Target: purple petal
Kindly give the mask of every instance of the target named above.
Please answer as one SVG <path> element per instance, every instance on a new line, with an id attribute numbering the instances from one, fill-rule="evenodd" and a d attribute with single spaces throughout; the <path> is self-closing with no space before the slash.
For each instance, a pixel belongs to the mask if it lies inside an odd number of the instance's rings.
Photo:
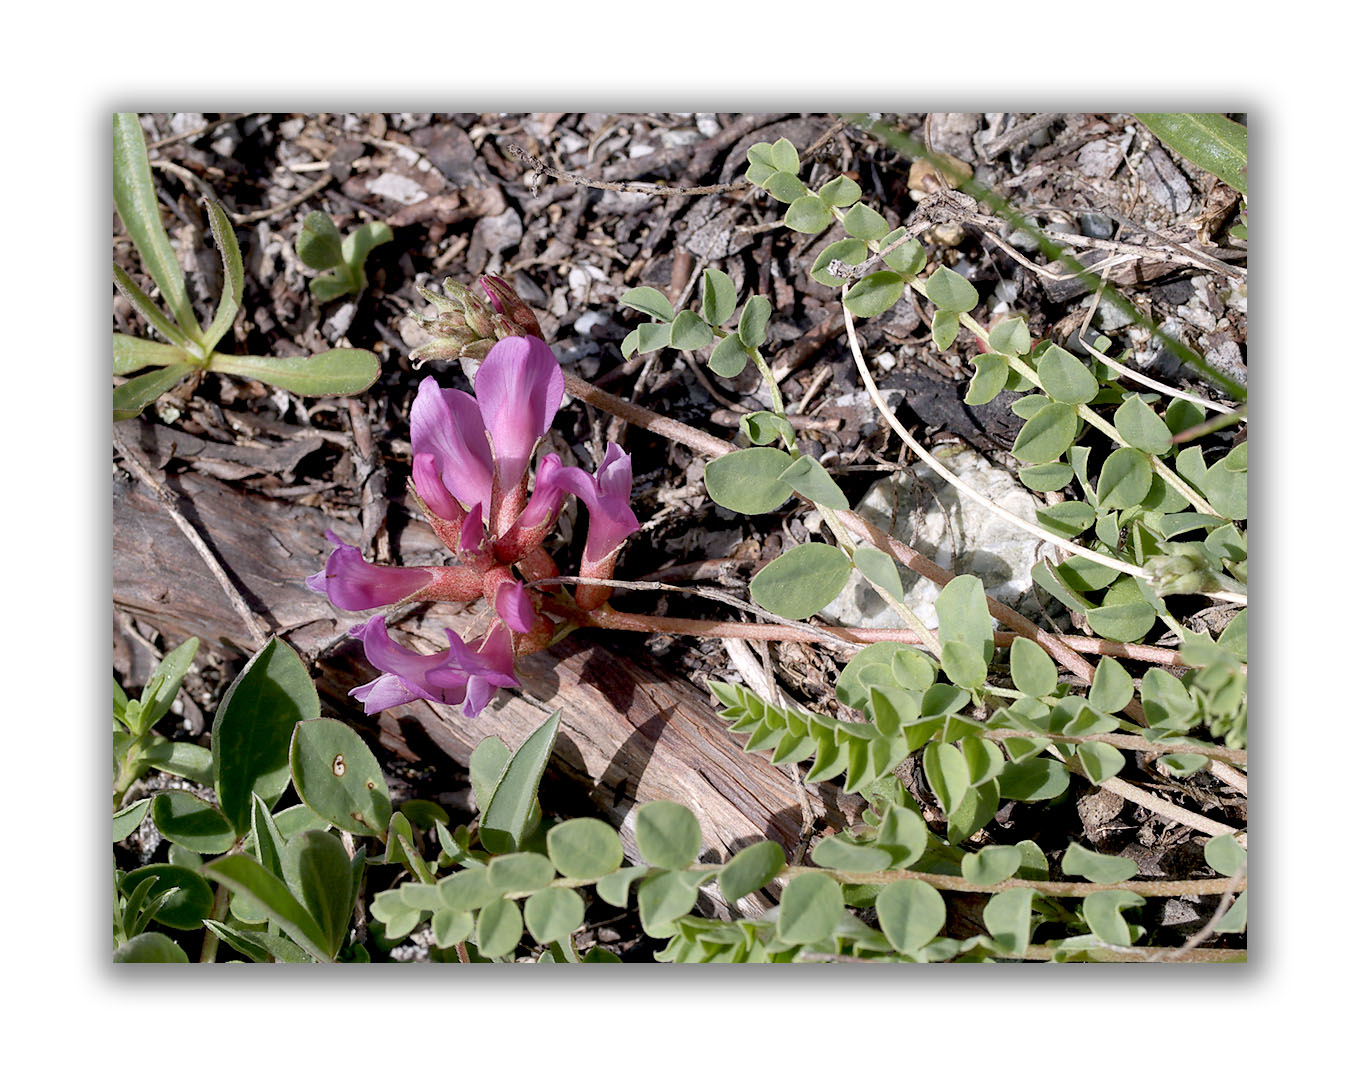
<path id="1" fill-rule="evenodd" d="M 535 613 L 534 607 L 526 592 L 524 583 L 519 581 L 501 583 L 496 592 L 494 605 L 497 614 L 506 625 L 515 632 L 524 633 L 529 632 L 533 624 Z"/>
<path id="2" fill-rule="evenodd" d="M 404 600 L 432 583 L 436 574 L 424 568 L 385 566 L 375 565 L 366 561 L 358 548 L 345 544 L 329 529 L 325 535 L 336 547 L 329 556 L 324 569 L 306 578 L 306 584 L 310 589 L 326 595 L 333 605 L 345 610 L 359 611 L 390 605 Z"/>
<path id="3" fill-rule="evenodd" d="M 628 535 L 639 529 L 639 523 L 629 504 L 631 489 L 631 457 L 615 444 L 610 443 L 595 476 L 588 475 L 584 470 L 574 467 L 562 468 L 555 478 L 556 485 L 576 495 L 587 505 L 590 515 L 583 559 L 587 562 L 601 562 L 623 542 Z"/>
<path id="4" fill-rule="evenodd" d="M 442 480 L 434 455 L 429 453 L 417 453 L 413 455 L 412 480 L 417 493 L 430 511 L 444 520 L 458 520 L 463 511 Z"/>
<path id="5" fill-rule="evenodd" d="M 479 550 L 485 542 L 485 530 L 483 522 L 483 507 L 480 502 L 471 507 L 461 527 L 459 542 L 459 552 L 471 552 Z"/>
<path id="6" fill-rule="evenodd" d="M 535 444 L 548 430 L 564 398 L 565 381 L 558 363 L 550 348 L 538 337 L 505 337 L 494 345 L 475 374 L 474 389 L 482 419 L 490 435 L 500 490 L 509 491 L 519 486 L 526 473 Z"/>
<path id="7" fill-rule="evenodd" d="M 416 400 L 412 407 L 410 424 L 413 455 L 431 454 L 437 479 L 452 496 L 464 504 L 489 503 L 492 481 L 492 454 L 477 401 L 469 394 L 456 390 L 440 388 L 432 376 L 421 381 Z M 429 505 L 430 500 L 418 485 L 418 492 Z M 428 472 L 424 480 L 429 490 Z"/>
<path id="8" fill-rule="evenodd" d="M 513 672 L 513 651 L 511 635 L 505 626 L 497 624 L 492 628 L 478 653 L 483 662 L 495 672 L 485 676 L 474 676 L 469 680 L 464 711 L 468 717 L 475 717 L 495 694 L 497 688 L 519 683 Z"/>
<path id="9" fill-rule="evenodd" d="M 352 689 L 349 695 L 364 704 L 366 714 L 375 714 L 389 708 L 404 705 L 421 697 L 406 687 L 398 677 L 390 674 L 382 674 L 375 680 Z"/>
<path id="10" fill-rule="evenodd" d="M 458 673 L 466 659 L 477 660 L 475 652 L 452 632 L 445 630 L 451 648 L 431 655 L 421 655 L 394 642 L 390 637 L 382 615 L 376 615 L 363 625 L 352 628 L 351 633 L 362 640 L 366 660 L 385 675 L 354 691 L 366 693 L 356 697 L 365 702 L 366 712 L 371 713 L 418 698 L 454 705 L 462 703 L 466 694 L 467 675 L 445 676 L 451 672 Z"/>
<path id="11" fill-rule="evenodd" d="M 555 480 L 562 469 L 561 459 L 555 454 L 549 453 L 541 458 L 536 473 L 534 487 L 527 504 L 516 522 L 517 529 L 528 531 L 547 526 L 555 519 L 560 511 L 566 492 Z"/>

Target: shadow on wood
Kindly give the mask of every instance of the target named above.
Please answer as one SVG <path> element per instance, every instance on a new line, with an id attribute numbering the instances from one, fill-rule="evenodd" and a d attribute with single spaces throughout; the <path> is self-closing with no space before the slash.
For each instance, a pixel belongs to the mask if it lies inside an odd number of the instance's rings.
<path id="1" fill-rule="evenodd" d="M 408 759 L 426 759 L 434 749 L 465 766 L 477 742 L 493 733 L 514 748 L 555 709 L 562 710 L 562 725 L 551 769 L 584 789 L 601 813 L 620 829 L 630 858 L 636 859 L 631 810 L 637 804 L 665 798 L 688 806 L 699 818 L 705 841 L 704 860 L 725 859 L 743 846 L 769 837 L 790 851 L 799 845 L 804 823 L 791 774 L 760 757 L 743 753 L 703 691 L 682 677 L 667 673 L 637 637 L 608 639 L 582 633 L 517 663 L 524 688 L 504 691 L 472 722 L 459 709 L 416 703 L 368 718 L 346 693 L 374 676 L 355 641 L 345 641 L 314 665 L 323 709 L 363 729 L 376 730 L 384 747 Z M 308 659 L 363 615 L 337 611 L 302 582 L 322 565 L 330 548 L 323 535 L 328 526 L 346 541 L 357 541 L 357 528 L 329 518 L 318 509 L 241 492 L 189 470 L 166 480 L 180 498 L 180 511 L 194 523 L 255 612 Z M 209 647 L 245 655 L 253 650 L 250 636 L 201 559 L 148 490 L 119 473 L 113 491 L 113 585 L 115 606 L 177 641 L 195 634 Z M 442 604 L 422 607 L 393 628 L 394 638 L 427 653 L 445 645 L 445 628 L 468 637 L 486 624 L 486 610 Z M 427 526 L 416 520 L 399 530 L 399 558 L 407 564 L 440 563 L 443 549 Z M 824 787 L 807 789 L 815 814 L 840 827 L 845 819 Z"/>

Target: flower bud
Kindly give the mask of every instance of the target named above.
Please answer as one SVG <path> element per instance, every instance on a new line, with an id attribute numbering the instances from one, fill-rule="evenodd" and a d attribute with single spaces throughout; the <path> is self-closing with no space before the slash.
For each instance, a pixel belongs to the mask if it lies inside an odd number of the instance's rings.
<path id="1" fill-rule="evenodd" d="M 529 335 L 544 339 L 537 319 L 527 304 L 520 298 L 511 285 L 501 278 L 493 275 L 486 275 L 479 278 L 479 282 L 486 293 L 496 311 L 505 316 L 513 327 L 511 331 L 516 335 Z"/>

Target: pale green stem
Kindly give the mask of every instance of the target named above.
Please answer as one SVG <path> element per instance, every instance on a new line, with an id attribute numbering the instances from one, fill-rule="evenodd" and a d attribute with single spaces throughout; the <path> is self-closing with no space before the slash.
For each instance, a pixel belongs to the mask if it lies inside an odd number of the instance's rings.
<path id="1" fill-rule="evenodd" d="M 893 611 L 904 620 L 908 628 L 918 636 L 921 645 L 939 660 L 941 653 L 941 648 L 937 637 L 906 604 L 862 572 L 861 574 Z M 847 553 L 852 556 L 855 549 L 854 540 L 845 526 L 835 514 L 822 512 L 822 518 L 833 531 Z"/>
<path id="2" fill-rule="evenodd" d="M 1241 420 L 1247 417 L 1232 408 L 1164 384 L 1099 352 L 1084 339 L 1080 340 L 1085 350 L 1097 360 L 1131 380 L 1150 388 L 1162 394 L 1194 403 L 1206 409 L 1218 412 Z"/>
<path id="3" fill-rule="evenodd" d="M 849 284 L 843 287 L 843 309 L 852 353 L 863 381 L 874 403 L 894 431 L 924 463 L 964 495 L 1028 533 L 1079 556 L 1126 574 L 1147 580 L 1151 580 L 1151 573 L 1139 566 L 1110 557 L 1062 538 L 1037 525 L 1025 520 L 987 498 L 959 479 L 913 438 L 888 407 L 877 387 L 865 361 L 854 330 L 851 311 L 845 307 L 844 300 Z"/>
<path id="4" fill-rule="evenodd" d="M 1209 503 L 1157 456 L 1151 453 L 1145 453 L 1154 469 L 1166 483 L 1184 496 L 1198 511 L 1208 515 L 1219 515 Z M 1120 447 L 1130 447 L 1116 429 L 1084 403 L 1076 407 L 1078 415 Z M 1016 356 L 1003 354 L 1011 368 L 1036 387 L 1043 389 L 1037 373 L 1026 363 Z M 970 314 L 960 313 L 960 322 L 985 343 L 989 334 Z M 925 287 L 914 280 L 913 287 L 925 295 Z"/>
<path id="5" fill-rule="evenodd" d="M 936 657 L 940 658 L 940 646 L 935 634 L 928 629 L 917 615 L 899 599 L 866 575 L 867 581 L 887 604 L 921 640 L 921 644 Z M 755 364 L 771 393 L 773 411 L 782 418 L 786 417 L 781 393 L 772 372 L 756 348 L 747 348 L 747 353 Z M 845 527 L 834 513 L 820 512 L 821 516 L 835 534 L 845 553 L 852 558 L 856 547 L 853 539 Z M 796 450 L 796 445 L 788 444 L 790 450 Z"/>

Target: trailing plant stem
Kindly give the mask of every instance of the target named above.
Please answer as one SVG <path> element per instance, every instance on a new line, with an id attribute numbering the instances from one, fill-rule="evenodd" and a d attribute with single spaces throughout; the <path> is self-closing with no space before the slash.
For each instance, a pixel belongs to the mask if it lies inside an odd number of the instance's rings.
<path id="1" fill-rule="evenodd" d="M 914 645 L 921 645 L 921 638 L 911 629 L 859 628 L 825 625 L 775 624 L 669 617 L 621 611 L 606 606 L 590 612 L 583 623 L 609 629 L 714 638 L 735 638 L 770 641 L 821 642 L 829 635 L 850 646 L 862 646 L 880 642 L 899 642 Z M 1080 636 L 1049 636 L 1076 651 L 1176 667 L 1185 665 L 1179 653 L 1171 649 L 1137 644 L 1126 644 Z M 998 647 L 1007 647 L 1025 633 L 996 631 L 993 639 Z M 578 577 L 558 577 L 551 582 L 575 582 Z M 612 581 L 612 587 L 628 587 L 623 581 Z"/>
<path id="2" fill-rule="evenodd" d="M 1024 531 L 1072 553 L 1125 574 L 1148 580 L 1152 575 L 1142 567 L 1110 557 L 1067 540 L 1010 512 L 978 492 L 957 477 L 917 441 L 898 420 L 882 396 L 866 364 L 854 329 L 852 313 L 844 302 L 850 284 L 843 286 L 843 309 L 849 341 L 853 356 L 863 381 L 875 405 L 895 432 L 924 463 L 963 494 Z"/>
<path id="3" fill-rule="evenodd" d="M 1013 878 L 990 884 L 976 883 L 962 877 L 900 869 L 889 869 L 873 872 L 855 872 L 804 866 L 789 866 L 777 878 L 788 880 L 798 875 L 813 873 L 824 874 L 845 885 L 883 885 L 902 880 L 920 880 L 938 890 L 977 893 L 996 893 L 1007 889 L 1030 888 L 1040 894 L 1053 897 L 1082 897 L 1105 891 L 1123 891 L 1149 897 L 1202 896 L 1246 889 L 1246 878 L 1213 878 L 1178 881 L 1162 880 L 1129 880 L 1118 883 L 1061 882 Z"/>

